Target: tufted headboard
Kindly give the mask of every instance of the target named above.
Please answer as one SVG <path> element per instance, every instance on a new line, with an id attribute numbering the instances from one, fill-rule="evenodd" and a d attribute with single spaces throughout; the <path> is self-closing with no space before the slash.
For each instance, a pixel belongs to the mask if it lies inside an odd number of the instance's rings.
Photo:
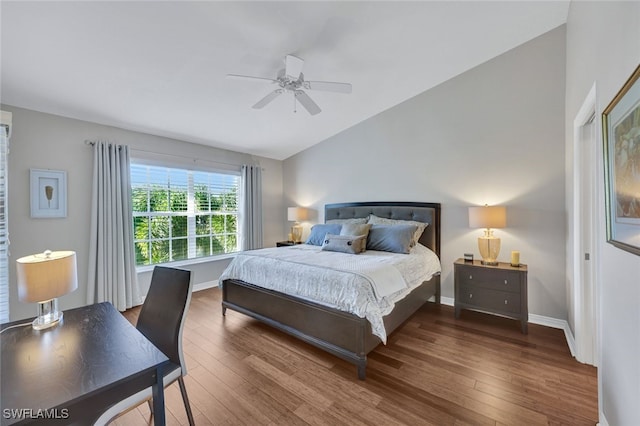
<path id="1" fill-rule="evenodd" d="M 441 208 L 440 203 L 407 202 L 354 202 L 350 203 L 338 203 L 325 205 L 325 221 L 332 219 L 365 218 L 370 214 L 385 218 L 404 220 L 412 220 L 427 223 L 429 224 L 418 242 L 434 251 L 440 258 L 440 213 Z"/>

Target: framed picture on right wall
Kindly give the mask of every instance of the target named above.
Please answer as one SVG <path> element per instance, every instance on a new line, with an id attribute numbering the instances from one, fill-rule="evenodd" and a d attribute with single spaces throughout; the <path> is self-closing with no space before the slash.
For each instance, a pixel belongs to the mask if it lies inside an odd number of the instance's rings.
<path id="1" fill-rule="evenodd" d="M 640 255 L 640 64 L 632 74 L 603 112 L 602 121 L 604 150 L 605 191 L 607 235 L 607 241 L 617 247 L 635 254 Z"/>

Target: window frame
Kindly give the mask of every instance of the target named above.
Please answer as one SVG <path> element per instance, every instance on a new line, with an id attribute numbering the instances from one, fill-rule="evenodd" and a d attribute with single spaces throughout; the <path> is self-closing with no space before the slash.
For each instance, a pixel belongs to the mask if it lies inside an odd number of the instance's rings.
<path id="1" fill-rule="evenodd" d="M 217 213 L 209 210 L 199 213 L 195 208 L 195 190 L 193 177 L 197 173 L 203 173 L 233 176 L 237 178 L 237 187 L 236 210 L 229 212 L 220 212 L 220 214 L 233 214 L 236 219 L 236 230 L 235 234 L 236 242 L 236 250 L 231 252 L 215 254 L 197 257 L 191 257 L 159 263 L 153 263 L 141 265 L 136 264 L 136 271 L 141 272 L 149 271 L 158 265 L 184 266 L 221 260 L 232 258 L 241 248 L 241 236 L 242 232 L 240 220 L 241 191 L 242 187 L 240 166 L 216 167 L 207 167 L 199 164 L 194 168 L 195 159 L 178 158 L 170 162 L 136 156 L 132 156 L 130 164 L 130 174 L 134 166 L 156 167 L 183 171 L 187 173 L 188 178 L 187 193 L 188 203 L 187 208 L 184 212 L 159 212 L 155 211 L 139 212 L 133 211 L 133 200 L 134 182 L 132 177 L 131 184 L 131 196 L 132 204 L 131 225 L 134 230 L 134 245 L 141 241 L 135 237 L 135 230 L 134 221 L 136 217 L 172 217 L 179 216 L 186 217 L 187 223 L 187 256 L 190 256 L 190 252 L 197 249 L 195 245 L 195 239 L 199 236 L 195 224 L 197 215 L 202 214 L 212 215 Z M 169 256 L 171 256 L 171 247 L 174 239 L 169 235 Z M 150 238 L 146 242 L 167 240 L 167 238 L 160 238 L 156 239 Z M 213 237 L 217 235 L 210 230 L 209 236 Z"/>

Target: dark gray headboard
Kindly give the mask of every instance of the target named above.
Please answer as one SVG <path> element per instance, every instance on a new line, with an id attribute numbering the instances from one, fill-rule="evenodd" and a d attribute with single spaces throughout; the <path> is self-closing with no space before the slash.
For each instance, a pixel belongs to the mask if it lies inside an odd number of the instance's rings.
<path id="1" fill-rule="evenodd" d="M 325 205 L 325 221 L 332 219 L 362 218 L 372 214 L 381 217 L 402 220 L 412 220 L 427 223 L 429 224 L 420 239 L 419 242 L 429 248 L 440 257 L 440 213 L 441 207 L 439 203 L 405 202 L 354 202 L 350 203 L 338 203 Z"/>

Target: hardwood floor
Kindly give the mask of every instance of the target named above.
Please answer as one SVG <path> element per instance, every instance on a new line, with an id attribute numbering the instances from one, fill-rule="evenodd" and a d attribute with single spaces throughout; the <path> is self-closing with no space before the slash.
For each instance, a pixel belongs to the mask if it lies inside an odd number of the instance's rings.
<path id="1" fill-rule="evenodd" d="M 366 381 L 357 380 L 354 366 L 238 313 L 228 310 L 226 317 L 222 317 L 219 288 L 194 292 L 183 335 L 183 346 L 188 372 L 185 381 L 197 425 L 423 425 L 516 425 L 535 424 L 592 425 L 597 422 L 597 381 L 595 368 L 578 363 L 571 356 L 562 331 L 530 324 L 528 335 L 522 335 L 516 321 L 463 310 L 460 320 L 455 319 L 452 307 L 427 303 L 405 324 L 390 336 L 388 344 L 379 346 L 370 355 Z M 166 388 L 167 425 L 188 424 L 177 383 Z M 115 420 L 116 425 L 148 425 L 151 417 L 146 403 Z M 134 324 L 139 311 L 136 307 L 124 315 Z"/>

